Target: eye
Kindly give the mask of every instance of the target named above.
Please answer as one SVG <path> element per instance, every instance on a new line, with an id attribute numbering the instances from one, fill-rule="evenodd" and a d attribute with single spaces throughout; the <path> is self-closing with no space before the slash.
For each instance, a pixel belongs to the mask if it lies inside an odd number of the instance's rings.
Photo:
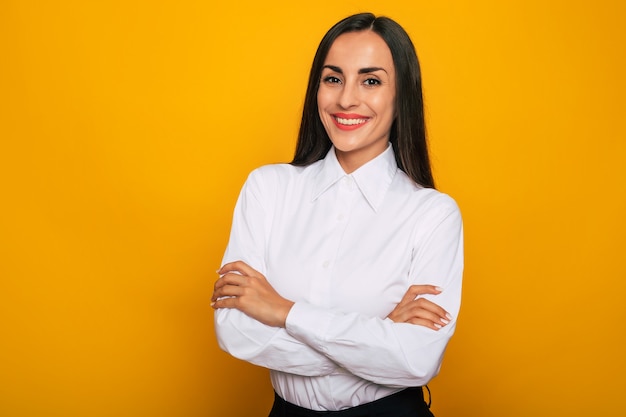
<path id="1" fill-rule="evenodd" d="M 364 85 L 370 87 L 376 86 L 381 84 L 381 81 L 375 78 L 369 78 L 363 81 Z"/>
<path id="2" fill-rule="evenodd" d="M 341 80 L 338 78 L 334 76 L 326 76 L 328 77 L 324 77 L 323 80 L 325 83 L 332 84 L 336 84 L 341 83 Z"/>

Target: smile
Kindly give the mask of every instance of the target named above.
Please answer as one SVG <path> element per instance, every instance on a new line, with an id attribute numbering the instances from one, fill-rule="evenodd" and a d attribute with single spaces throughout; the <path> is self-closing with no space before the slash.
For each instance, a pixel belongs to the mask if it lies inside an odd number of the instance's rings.
<path id="1" fill-rule="evenodd" d="M 353 115 L 335 114 L 331 116 L 336 126 L 343 130 L 353 130 L 358 128 L 362 126 L 370 120 L 370 118 L 358 115 Z"/>

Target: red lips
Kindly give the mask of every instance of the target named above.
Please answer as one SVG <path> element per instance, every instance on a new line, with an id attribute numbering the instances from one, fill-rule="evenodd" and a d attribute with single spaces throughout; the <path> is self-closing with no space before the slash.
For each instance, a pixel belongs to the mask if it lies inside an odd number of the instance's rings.
<path id="1" fill-rule="evenodd" d="M 368 122 L 370 118 L 366 116 L 355 114 L 336 113 L 332 115 L 332 119 L 336 126 L 340 129 L 346 131 L 350 131 L 355 130 L 363 126 Z M 358 122 L 355 121 L 358 120 Z"/>

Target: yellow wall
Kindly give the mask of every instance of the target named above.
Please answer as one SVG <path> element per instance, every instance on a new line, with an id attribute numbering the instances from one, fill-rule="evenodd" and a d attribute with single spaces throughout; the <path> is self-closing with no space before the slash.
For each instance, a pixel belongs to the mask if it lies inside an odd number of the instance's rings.
<path id="1" fill-rule="evenodd" d="M 383 1 L 303 2 L 119 1 L 0 1 L 0 416 L 93 417 L 265 415 L 272 398 L 266 371 L 230 358 L 216 346 L 208 300 L 228 234 L 231 213 L 238 190 L 250 169 L 262 164 L 290 160 L 309 66 L 319 39 L 332 23 L 353 12 L 369 10 L 396 18 L 413 37 L 422 61 L 430 132 L 438 185 L 460 202 L 466 225 L 467 261 L 462 315 L 441 374 L 432 384 L 436 416 L 623 416 L 626 412 L 625 305 L 626 163 L 626 32 L 623 25 L 626 8 L 623 1 Z"/>

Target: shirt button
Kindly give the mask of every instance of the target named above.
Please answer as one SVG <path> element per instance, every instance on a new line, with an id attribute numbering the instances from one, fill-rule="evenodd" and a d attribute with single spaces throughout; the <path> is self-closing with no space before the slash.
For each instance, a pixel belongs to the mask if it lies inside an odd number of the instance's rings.
<path id="1" fill-rule="evenodd" d="M 326 260 L 328 261 L 324 261 L 322 265 L 323 267 L 324 268 L 328 268 L 330 264 L 330 261 Z"/>

